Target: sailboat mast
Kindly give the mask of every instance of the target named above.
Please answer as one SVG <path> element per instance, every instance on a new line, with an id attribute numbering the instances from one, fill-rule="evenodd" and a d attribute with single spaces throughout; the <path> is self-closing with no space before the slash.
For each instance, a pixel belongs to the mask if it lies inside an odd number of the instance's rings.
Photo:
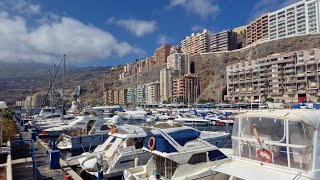
<path id="1" fill-rule="evenodd" d="M 64 55 L 63 58 L 63 72 L 62 87 L 62 95 L 61 99 L 62 103 L 61 109 L 62 107 L 61 112 L 61 118 L 63 117 L 64 113 L 64 98 L 65 90 L 64 92 L 65 86 L 64 88 L 65 78 L 65 63 L 66 55 Z"/>

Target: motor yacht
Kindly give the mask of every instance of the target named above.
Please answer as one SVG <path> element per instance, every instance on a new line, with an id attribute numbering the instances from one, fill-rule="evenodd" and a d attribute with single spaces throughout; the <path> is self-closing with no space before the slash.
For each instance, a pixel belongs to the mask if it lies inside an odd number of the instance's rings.
<path id="1" fill-rule="evenodd" d="M 228 180 L 229 176 L 217 172 L 212 169 L 230 161 L 225 154 L 216 147 L 209 143 L 199 138 L 200 132 L 190 127 L 177 127 L 179 128 L 163 129 L 157 129 L 153 131 L 146 137 L 146 141 L 143 148 L 146 151 L 152 153 L 152 157 L 146 165 L 130 168 L 124 171 L 124 180 L 131 180 L 164 179 L 167 180 L 171 179 L 174 180 L 182 179 L 199 180 Z M 229 150 L 224 149 L 225 153 Z"/>
<path id="2" fill-rule="evenodd" d="M 111 128 L 109 133 L 109 137 L 103 144 L 98 146 L 92 153 L 87 152 L 77 157 L 72 158 L 78 158 L 81 168 L 90 174 L 94 176 L 98 176 L 99 168 L 100 167 L 104 177 L 108 178 L 113 177 L 122 176 L 124 170 L 128 168 L 140 165 L 145 165 L 151 157 L 151 153 L 142 150 L 145 138 L 147 135 L 145 131 L 141 127 L 130 125 L 124 124 L 126 125 L 115 126 Z M 100 160 L 96 157 L 101 157 Z"/>
<path id="3" fill-rule="evenodd" d="M 233 128 L 232 136 L 233 154 L 229 157 L 233 160 L 212 169 L 225 174 L 231 176 L 231 180 L 239 179 L 254 180 L 258 179 L 263 180 L 290 180 L 294 179 L 305 180 L 315 180 L 320 179 L 320 166 L 319 161 L 320 153 L 319 144 L 320 138 L 319 134 L 320 110 L 296 109 L 285 109 L 283 110 L 272 110 L 252 111 L 246 112 L 237 116 Z"/>
<path id="4" fill-rule="evenodd" d="M 201 118 L 193 116 L 189 114 L 183 113 L 185 114 L 179 113 L 177 113 L 176 118 L 175 117 L 174 121 L 181 123 L 186 126 L 190 126 L 194 127 L 201 126 L 208 126 L 212 125 L 211 121 L 206 119 Z"/>
<path id="5" fill-rule="evenodd" d="M 58 136 L 62 134 L 62 133 L 66 133 L 72 135 L 89 135 L 96 134 L 107 133 L 105 130 L 107 125 L 105 125 L 106 121 L 97 116 L 90 115 L 88 116 L 78 116 L 74 118 L 75 119 L 68 124 L 56 127 L 48 128 L 43 130 L 44 133 L 50 136 Z"/>

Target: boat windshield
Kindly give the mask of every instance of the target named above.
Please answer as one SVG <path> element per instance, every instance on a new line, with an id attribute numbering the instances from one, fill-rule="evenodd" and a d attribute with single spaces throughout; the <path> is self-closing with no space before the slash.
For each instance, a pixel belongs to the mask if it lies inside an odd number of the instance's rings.
<path id="1" fill-rule="evenodd" d="M 313 141 L 315 131 L 311 125 L 303 122 L 283 119 L 262 117 L 241 117 L 243 118 L 236 119 L 232 135 L 233 147 L 234 155 L 260 161 L 298 169 L 309 170 L 312 168 L 312 163 Z"/>
<path id="2" fill-rule="evenodd" d="M 156 166 L 155 167 L 155 173 L 161 176 L 166 178 L 167 179 L 171 179 L 175 172 L 177 168 L 177 163 L 167 158 L 162 157 L 154 154 L 153 157 L 154 162 Z"/>

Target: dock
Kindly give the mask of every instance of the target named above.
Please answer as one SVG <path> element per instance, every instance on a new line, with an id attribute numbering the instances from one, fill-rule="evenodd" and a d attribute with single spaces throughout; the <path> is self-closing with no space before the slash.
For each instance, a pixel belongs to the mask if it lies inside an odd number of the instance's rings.
<path id="1" fill-rule="evenodd" d="M 36 174 L 34 174 L 33 169 L 33 164 L 34 164 L 31 151 L 32 153 L 31 143 L 23 142 L 19 142 L 12 145 L 11 153 L 12 161 L 11 160 L 12 168 L 12 174 L 14 180 L 33 180 L 35 175 L 37 178 L 35 179 L 44 179 L 61 180 L 70 175 L 73 180 L 82 180 L 82 178 L 69 166 L 73 165 L 77 165 L 77 161 L 68 163 L 60 158 L 59 159 L 60 168 L 50 168 L 50 152 L 51 150 L 46 143 L 45 143 L 37 136 L 34 143 L 35 147 L 35 152 L 34 156 L 36 165 Z M 16 120 L 17 130 L 18 128 L 20 140 L 28 140 L 32 139 L 31 130 L 25 128 L 24 125 Z"/>

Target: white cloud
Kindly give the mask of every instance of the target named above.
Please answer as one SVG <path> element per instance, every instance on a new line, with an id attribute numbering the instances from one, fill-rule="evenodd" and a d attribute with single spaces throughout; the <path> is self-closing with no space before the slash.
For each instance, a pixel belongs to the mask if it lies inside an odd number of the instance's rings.
<path id="1" fill-rule="evenodd" d="M 195 32 L 201 31 L 205 29 L 203 26 L 199 25 L 193 25 L 192 27 L 192 31 Z"/>
<path id="2" fill-rule="evenodd" d="M 36 4 L 32 3 L 28 0 L 2 0 L 0 3 L 0 9 L 3 10 L 7 11 L 7 12 L 16 14 L 21 15 L 28 16 L 35 15 L 39 15 L 41 11 L 41 8 L 39 4 Z"/>
<path id="3" fill-rule="evenodd" d="M 117 19 L 113 17 L 112 17 L 107 20 L 107 23 L 111 24 L 115 24 L 126 29 L 127 30 L 131 33 L 138 37 L 141 37 L 147 34 L 149 34 L 153 32 L 157 29 L 157 25 L 156 21 L 150 21 L 135 19 Z"/>
<path id="4" fill-rule="evenodd" d="M 44 20 L 38 24 L 31 27 L 27 25 L 31 21 L 38 21 L 39 19 L 30 20 L 18 15 L 14 16 L 0 8 L 0 62 L 11 62 L 32 61 L 50 63 L 59 59 L 63 54 L 67 54 L 69 60 L 75 63 L 83 63 L 92 60 L 107 59 L 111 56 L 115 56 L 120 57 L 131 54 L 144 54 L 143 50 L 136 48 L 125 42 L 118 41 L 113 35 L 94 26 L 85 24 L 76 19 L 68 17 L 60 17 L 56 16 L 51 18 L 50 21 Z"/>
<path id="5" fill-rule="evenodd" d="M 158 36 L 158 39 L 157 44 L 160 45 L 167 44 L 171 44 L 169 43 L 170 39 L 168 36 L 162 34 Z"/>
<path id="6" fill-rule="evenodd" d="M 179 6 L 184 8 L 187 12 L 197 15 L 203 18 L 206 18 L 210 16 L 214 17 L 219 13 L 220 9 L 218 5 L 217 4 L 213 4 L 211 0 L 171 0 L 169 6 L 169 8 L 175 7 Z"/>
<path id="7" fill-rule="evenodd" d="M 250 17 L 250 21 L 260 16 L 265 13 L 274 11 L 281 8 L 297 2 L 301 0 L 286 0 L 282 1 L 276 0 L 260 0 L 258 1 L 257 1 L 252 10 Z"/>

